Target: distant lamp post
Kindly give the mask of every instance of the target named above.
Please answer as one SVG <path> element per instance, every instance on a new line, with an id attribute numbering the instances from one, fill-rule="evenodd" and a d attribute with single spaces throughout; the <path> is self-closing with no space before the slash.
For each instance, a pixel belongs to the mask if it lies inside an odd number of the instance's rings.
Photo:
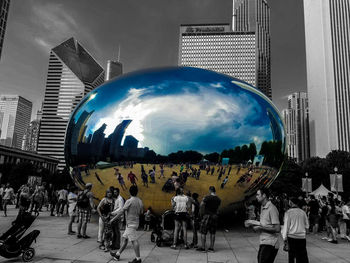
<path id="1" fill-rule="evenodd" d="M 306 197 L 308 197 L 308 193 L 312 191 L 312 179 L 310 178 L 308 178 L 308 172 L 305 172 L 305 178 L 302 178 L 302 189 L 305 193 L 306 191 Z"/>
<path id="2" fill-rule="evenodd" d="M 334 169 L 333 169 L 335 174 L 334 175 L 334 184 L 336 193 L 336 197 L 338 200 L 338 183 L 337 178 L 338 176 L 337 171 L 338 173 L 338 169 L 335 165 Z"/>

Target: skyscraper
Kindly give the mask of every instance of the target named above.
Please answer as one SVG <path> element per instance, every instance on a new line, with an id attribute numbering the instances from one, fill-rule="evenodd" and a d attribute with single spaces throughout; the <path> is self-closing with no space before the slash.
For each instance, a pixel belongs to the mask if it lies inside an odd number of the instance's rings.
<path id="1" fill-rule="evenodd" d="M 120 61 L 115 61 L 109 60 L 107 62 L 106 75 L 105 80 L 107 81 L 111 79 L 120 75 L 122 75 L 122 63 L 118 62 Z"/>
<path id="2" fill-rule="evenodd" d="M 310 127 L 310 145 L 311 156 L 317 156 L 324 157 L 332 150 L 341 150 L 350 151 L 350 55 L 350 26 L 349 22 L 350 10 L 350 0 L 328 0 L 322 1 L 304 0 L 305 39 L 307 70 L 307 86 L 309 101 Z"/>
<path id="3" fill-rule="evenodd" d="M 255 53 L 255 34 L 246 32 L 232 32 L 229 24 L 200 24 L 196 25 L 193 24 L 189 25 L 180 25 L 179 53 L 179 65 L 184 66 L 189 66 L 207 69 L 226 74 L 243 80 L 255 86 L 256 82 L 256 73 L 255 66 L 256 62 Z"/>
<path id="4" fill-rule="evenodd" d="M 60 160 L 58 167 L 61 171 L 65 165 L 64 150 L 64 144 L 66 128 L 70 115 L 77 105 L 86 94 L 104 82 L 104 70 L 92 57 L 81 44 L 77 42 L 74 38 L 71 38 L 51 50 L 50 54 L 44 101 L 43 105 L 38 144 L 38 153 L 51 156 Z"/>
<path id="5" fill-rule="evenodd" d="M 293 159 L 297 162 L 300 162 L 310 157 L 310 148 L 309 129 L 309 125 L 308 102 L 307 93 L 303 92 L 297 92 L 288 96 L 288 108 L 283 110 L 282 113 L 286 128 L 287 140 L 287 152 L 289 157 Z"/>
<path id="6" fill-rule="evenodd" d="M 271 84 L 271 64 L 270 41 L 270 9 L 266 0 L 233 0 L 233 11 L 232 28 L 234 32 L 248 32 L 255 35 L 256 67 L 256 75 L 255 77 L 256 87 L 260 89 L 264 94 L 270 98 L 272 97 Z"/>
<path id="7" fill-rule="evenodd" d="M 6 25 L 7 21 L 8 13 L 10 2 L 10 0 L 0 0 L 0 59 L 1 57 L 2 49 L 5 35 Z"/>
<path id="8" fill-rule="evenodd" d="M 20 96 L 16 95 L 1 95 L 0 98 L 0 144 L 7 146 L 16 148 L 21 149 L 22 145 L 22 139 L 26 129 L 30 122 L 32 107 L 32 103 L 26 99 Z"/>
<path id="9" fill-rule="evenodd" d="M 32 120 L 29 125 L 25 131 L 23 136 L 22 145 L 22 150 L 27 151 L 36 152 L 37 150 L 37 144 L 39 132 L 40 122 L 39 120 Z"/>

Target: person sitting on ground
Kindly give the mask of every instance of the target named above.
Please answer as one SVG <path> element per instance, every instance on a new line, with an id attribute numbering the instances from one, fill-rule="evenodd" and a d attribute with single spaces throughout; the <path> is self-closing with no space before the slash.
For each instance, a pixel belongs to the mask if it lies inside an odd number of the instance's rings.
<path id="1" fill-rule="evenodd" d="M 136 232 L 139 225 L 139 217 L 143 211 L 143 204 L 141 199 L 137 197 L 138 189 L 136 185 L 132 185 L 129 190 L 131 196 L 125 203 L 121 213 L 126 213 L 126 226 L 125 230 L 123 234 L 123 238 L 124 238 L 122 246 L 116 253 L 112 252 L 110 254 L 115 260 L 119 260 L 121 254 L 127 246 L 129 239 L 133 246 L 135 252 L 136 258 L 131 261 L 131 263 L 141 263 L 140 250 L 137 234 Z M 121 216 L 118 214 L 110 221 L 111 223 L 115 220 Z"/>

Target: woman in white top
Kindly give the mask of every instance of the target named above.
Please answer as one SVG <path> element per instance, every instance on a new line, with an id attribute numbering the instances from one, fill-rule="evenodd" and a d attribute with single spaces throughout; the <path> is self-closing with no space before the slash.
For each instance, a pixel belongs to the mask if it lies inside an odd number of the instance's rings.
<path id="1" fill-rule="evenodd" d="M 76 232 L 72 230 L 72 223 L 74 222 L 75 218 L 77 215 L 76 209 L 77 199 L 77 195 L 78 191 L 77 187 L 72 186 L 68 195 L 68 212 L 70 219 L 70 221 L 68 227 L 68 234 L 70 235 L 74 235 Z"/>
<path id="2" fill-rule="evenodd" d="M 184 243 L 184 248 L 187 249 L 189 248 L 187 244 L 187 229 L 188 211 L 191 204 L 189 198 L 183 194 L 183 188 L 179 188 L 177 189 L 176 190 L 176 196 L 171 199 L 172 206 L 175 212 L 175 223 L 174 238 L 173 243 L 171 247 L 172 249 L 176 249 L 176 245 L 178 236 L 178 233 L 182 226 L 183 231 Z"/>
<path id="3" fill-rule="evenodd" d="M 289 263 L 295 263 L 295 259 L 297 263 L 309 263 L 308 259 L 306 247 L 306 232 L 309 228 L 309 222 L 306 213 L 301 209 L 299 207 L 300 202 L 297 198 L 293 197 L 289 201 L 291 208 L 285 213 L 284 220 L 284 226 L 282 230 L 282 236 L 286 247 L 286 242 L 288 245 L 288 253 Z"/>

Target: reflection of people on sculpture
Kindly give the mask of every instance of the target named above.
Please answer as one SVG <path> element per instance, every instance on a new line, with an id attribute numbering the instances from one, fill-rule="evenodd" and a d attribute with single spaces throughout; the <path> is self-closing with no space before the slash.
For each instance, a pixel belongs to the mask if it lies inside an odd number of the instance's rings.
<path id="1" fill-rule="evenodd" d="M 115 174 L 117 177 L 117 179 L 120 185 L 123 190 L 127 190 L 127 188 L 125 184 L 124 179 L 120 172 L 119 173 L 119 169 L 118 168 L 114 168 L 115 170 Z"/>
<path id="2" fill-rule="evenodd" d="M 97 173 L 98 172 L 95 172 L 95 176 L 96 178 L 100 183 L 100 184 L 104 185 Z"/>
<path id="3" fill-rule="evenodd" d="M 142 170 L 141 177 L 143 184 L 144 187 L 145 185 L 148 189 L 148 176 L 144 170 Z"/>
<path id="4" fill-rule="evenodd" d="M 136 181 L 137 180 L 138 180 L 135 174 L 131 171 L 130 171 L 127 177 L 127 178 L 131 183 L 133 185 L 137 186 Z"/>
<path id="5" fill-rule="evenodd" d="M 221 188 L 222 190 L 228 181 L 228 177 L 227 175 L 221 184 Z"/>
<path id="6" fill-rule="evenodd" d="M 150 183 L 155 183 L 155 170 L 153 169 L 154 170 L 149 170 L 149 175 L 151 180 Z"/>
<path id="7" fill-rule="evenodd" d="M 100 249 L 109 251 L 111 249 L 112 237 L 112 229 L 111 224 L 109 224 L 110 217 L 114 207 L 114 202 L 112 190 L 108 189 L 104 198 L 102 199 L 97 208 L 97 211 L 100 217 L 99 218 L 98 240 L 101 244 L 99 247 Z"/>

